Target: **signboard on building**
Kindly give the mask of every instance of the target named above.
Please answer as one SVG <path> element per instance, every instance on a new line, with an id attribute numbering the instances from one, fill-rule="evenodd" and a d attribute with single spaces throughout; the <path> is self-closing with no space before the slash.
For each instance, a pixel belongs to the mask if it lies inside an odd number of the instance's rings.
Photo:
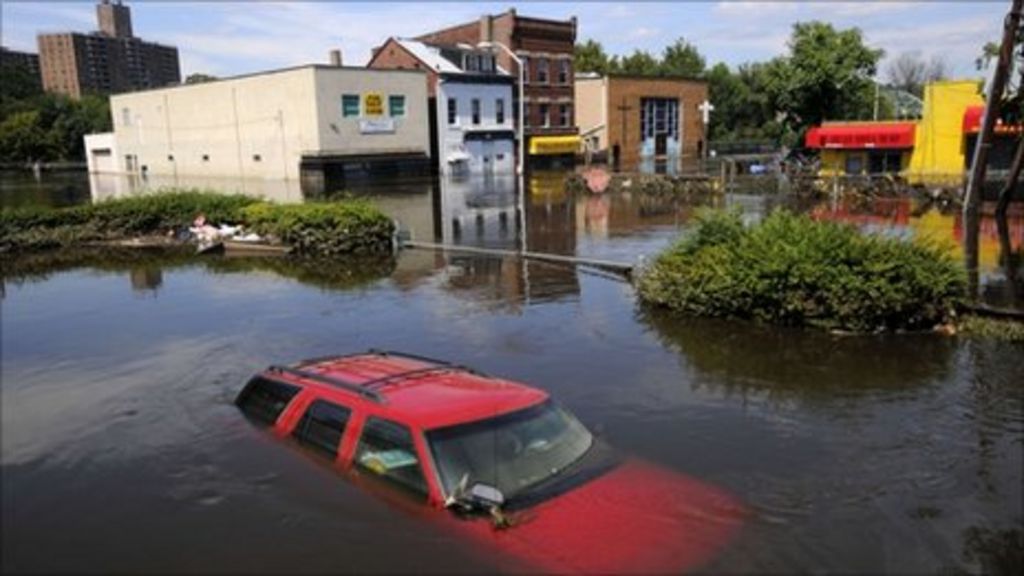
<path id="1" fill-rule="evenodd" d="M 360 134 L 379 134 L 394 133 L 396 128 L 394 119 L 388 118 L 379 119 L 361 120 L 360 119 L 359 124 Z"/>
<path id="2" fill-rule="evenodd" d="M 384 103 L 383 96 L 379 93 L 366 93 L 363 95 L 364 103 L 363 108 L 365 116 L 382 116 L 384 113 Z"/>

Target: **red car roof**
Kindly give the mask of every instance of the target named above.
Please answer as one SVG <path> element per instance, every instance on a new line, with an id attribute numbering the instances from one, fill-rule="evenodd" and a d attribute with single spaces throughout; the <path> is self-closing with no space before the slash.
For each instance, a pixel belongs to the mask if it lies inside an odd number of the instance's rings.
<path id="1" fill-rule="evenodd" d="M 546 392 L 519 383 L 484 375 L 467 368 L 429 359 L 402 355 L 398 353 L 370 352 L 363 354 L 324 359 L 301 364 L 298 368 L 302 372 L 340 381 L 350 386 L 333 385 L 324 380 L 306 378 L 292 371 L 269 373 L 274 378 L 300 383 L 307 388 L 315 389 L 322 398 L 336 397 L 348 403 L 365 402 L 381 407 L 376 412 L 388 414 L 424 429 L 431 429 L 480 420 L 523 409 L 546 401 L 549 396 Z"/>

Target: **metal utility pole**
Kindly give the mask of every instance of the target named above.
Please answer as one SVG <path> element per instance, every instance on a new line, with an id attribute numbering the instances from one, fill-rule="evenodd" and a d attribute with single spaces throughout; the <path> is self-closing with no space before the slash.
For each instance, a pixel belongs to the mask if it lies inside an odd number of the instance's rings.
<path id="1" fill-rule="evenodd" d="M 998 60 L 988 91 L 984 116 L 974 151 L 971 168 L 964 199 L 963 216 L 965 235 L 965 257 L 973 288 L 976 284 L 978 262 L 979 228 L 979 207 L 982 187 L 986 176 L 988 157 L 995 125 L 1000 111 L 1001 102 L 1012 63 L 1015 43 L 1019 28 L 1024 0 L 1013 0 L 1011 8 L 1004 21 L 1004 32 Z"/>

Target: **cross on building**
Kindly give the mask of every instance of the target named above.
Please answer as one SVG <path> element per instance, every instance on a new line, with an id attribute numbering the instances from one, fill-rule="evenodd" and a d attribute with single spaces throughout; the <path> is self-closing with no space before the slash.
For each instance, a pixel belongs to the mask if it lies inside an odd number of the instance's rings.
<path id="1" fill-rule="evenodd" d="M 705 127 L 710 121 L 710 113 L 716 108 L 709 101 L 705 100 L 698 107 L 702 114 L 702 120 Z"/>

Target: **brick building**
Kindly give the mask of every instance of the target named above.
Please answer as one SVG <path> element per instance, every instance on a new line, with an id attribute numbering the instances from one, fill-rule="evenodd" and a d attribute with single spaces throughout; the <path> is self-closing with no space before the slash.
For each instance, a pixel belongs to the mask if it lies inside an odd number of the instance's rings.
<path id="1" fill-rule="evenodd" d="M 66 94 L 78 99 L 85 93 L 111 94 L 173 85 L 181 83 L 178 48 L 141 40 L 133 35 L 129 8 L 118 1 L 103 0 L 96 7 L 99 30 L 91 33 L 70 32 L 41 34 L 37 36 L 42 82 L 44 90 Z"/>
<path id="2" fill-rule="evenodd" d="M 441 45 L 475 44 L 485 41 L 499 42 L 507 46 L 525 62 L 525 118 L 528 156 L 555 156 L 576 154 L 579 144 L 578 132 L 574 118 L 574 83 L 573 58 L 577 29 L 576 17 L 562 21 L 519 16 L 513 8 L 499 15 L 484 15 L 479 20 L 424 34 L 416 38 L 423 43 Z M 497 64 L 516 78 L 519 72 L 517 64 L 502 51 L 497 51 Z M 518 110 L 518 99 L 513 105 L 513 110 Z"/>
<path id="3" fill-rule="evenodd" d="M 619 166 L 628 169 L 652 167 L 655 162 L 664 162 L 668 167 L 679 169 L 683 164 L 698 161 L 703 148 L 704 129 L 700 107 L 708 98 L 708 87 L 705 81 L 674 77 L 652 77 L 586 74 L 577 77 L 575 85 L 577 106 L 576 121 L 587 149 L 594 152 L 606 152 L 611 160 Z"/>
<path id="4" fill-rule="evenodd" d="M 35 82 L 37 86 L 41 84 L 39 61 L 38 55 L 33 53 L 11 50 L 5 47 L 0 46 L 0 66 L 20 68 L 26 71 Z"/>

